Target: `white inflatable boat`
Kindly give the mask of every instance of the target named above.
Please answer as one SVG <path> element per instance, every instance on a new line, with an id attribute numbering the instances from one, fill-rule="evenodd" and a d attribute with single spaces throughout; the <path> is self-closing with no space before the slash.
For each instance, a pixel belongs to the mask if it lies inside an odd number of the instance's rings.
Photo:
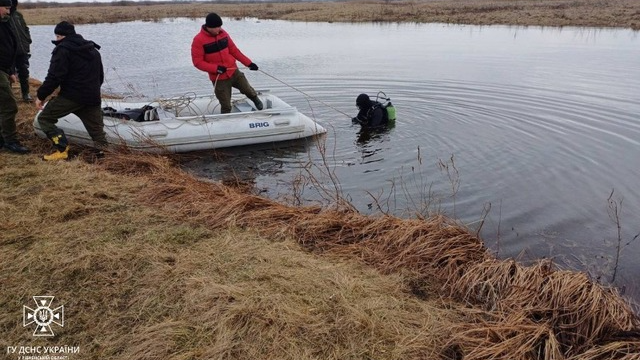
<path id="1" fill-rule="evenodd" d="M 185 152 L 301 139 L 325 133 L 326 129 L 279 98 L 266 91 L 260 91 L 259 96 L 263 104 L 263 110 L 257 110 L 250 100 L 239 94 L 232 99 L 232 112 L 228 114 L 220 114 L 220 106 L 215 96 L 184 96 L 144 102 L 137 102 L 113 99 L 103 99 L 103 110 L 105 130 L 109 143 L 124 145 L 132 149 L 149 152 Z M 94 144 L 77 116 L 71 114 L 60 119 L 56 125 L 64 131 L 70 142 L 88 145 Z M 34 120 L 34 126 L 37 136 L 46 137 L 40 128 L 37 119 L 39 112 Z"/>

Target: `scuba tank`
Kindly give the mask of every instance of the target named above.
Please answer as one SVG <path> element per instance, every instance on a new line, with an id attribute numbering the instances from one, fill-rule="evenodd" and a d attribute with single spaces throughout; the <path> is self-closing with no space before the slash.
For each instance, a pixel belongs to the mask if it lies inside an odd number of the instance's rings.
<path id="1" fill-rule="evenodd" d="M 392 103 L 389 101 L 386 106 L 385 108 L 387 112 L 389 122 L 390 121 L 395 121 L 396 119 L 396 110 Z"/>
<path id="2" fill-rule="evenodd" d="M 376 102 L 381 102 L 378 100 L 383 100 L 387 102 L 383 103 L 380 104 L 382 104 L 382 108 L 386 110 L 387 114 L 388 121 L 388 125 L 390 126 L 395 124 L 396 116 L 396 110 L 392 103 L 391 102 L 391 98 L 387 97 L 385 93 L 381 91 L 380 90 L 376 96 Z"/>

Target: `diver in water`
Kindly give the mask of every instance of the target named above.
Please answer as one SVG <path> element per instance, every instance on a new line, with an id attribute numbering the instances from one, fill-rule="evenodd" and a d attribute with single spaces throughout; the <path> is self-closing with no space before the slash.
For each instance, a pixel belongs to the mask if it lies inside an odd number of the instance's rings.
<path id="1" fill-rule="evenodd" d="M 352 122 L 355 124 L 360 124 L 363 128 L 374 129 L 378 129 L 386 127 L 389 122 L 389 115 L 385 105 L 377 101 L 372 101 L 367 94 L 360 94 L 356 100 L 356 106 L 358 107 L 359 111 L 356 117 L 352 118 Z"/>

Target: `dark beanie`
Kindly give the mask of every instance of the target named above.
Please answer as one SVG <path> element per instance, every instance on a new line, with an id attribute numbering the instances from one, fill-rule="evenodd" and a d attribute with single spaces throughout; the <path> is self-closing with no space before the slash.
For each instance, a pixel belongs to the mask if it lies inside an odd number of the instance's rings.
<path id="1" fill-rule="evenodd" d="M 0 0 L 0 7 L 12 7 L 13 5 L 11 0 Z"/>
<path id="2" fill-rule="evenodd" d="M 220 17 L 220 16 L 215 13 L 209 13 L 206 18 L 206 21 L 205 26 L 211 28 L 221 27 L 223 23 L 221 18 Z"/>
<path id="3" fill-rule="evenodd" d="M 54 34 L 58 35 L 65 36 L 76 34 L 74 26 L 70 23 L 66 21 L 61 21 L 63 22 L 58 23 L 55 28 L 54 30 Z"/>
<path id="4" fill-rule="evenodd" d="M 357 97 L 356 101 L 356 105 L 360 107 L 368 107 L 370 104 L 370 99 L 368 95 L 366 94 L 361 94 Z"/>

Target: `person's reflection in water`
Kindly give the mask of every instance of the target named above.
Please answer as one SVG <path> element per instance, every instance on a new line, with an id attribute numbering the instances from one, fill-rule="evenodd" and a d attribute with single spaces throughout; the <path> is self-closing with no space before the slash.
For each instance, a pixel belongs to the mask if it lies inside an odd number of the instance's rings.
<path id="1" fill-rule="evenodd" d="M 389 134 L 389 130 L 393 128 L 392 126 L 384 126 L 386 127 L 374 128 L 369 128 L 363 127 L 358 131 L 357 136 L 357 143 L 363 145 L 371 141 L 380 141 L 384 140 L 385 135 Z"/>
<path id="2" fill-rule="evenodd" d="M 390 147 L 389 136 L 390 129 L 393 128 L 393 124 L 389 126 L 371 129 L 371 128 L 362 127 L 357 134 L 356 143 L 362 156 L 361 163 L 364 164 L 379 162 L 384 160 L 384 155 Z"/>

